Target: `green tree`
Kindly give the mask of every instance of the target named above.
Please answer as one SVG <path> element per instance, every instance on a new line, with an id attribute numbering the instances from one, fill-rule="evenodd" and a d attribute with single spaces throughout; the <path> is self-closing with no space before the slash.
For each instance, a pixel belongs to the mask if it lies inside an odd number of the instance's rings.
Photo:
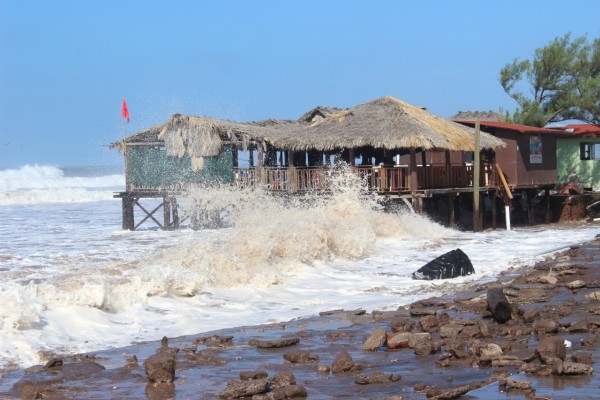
<path id="1" fill-rule="evenodd" d="M 570 33 L 560 38 L 556 38 L 544 47 L 536 49 L 532 60 L 515 60 L 500 71 L 500 82 L 505 91 L 518 103 L 518 108 L 512 115 L 507 112 L 506 119 L 510 122 L 542 127 L 548 123 L 574 119 L 600 125 L 600 38 L 588 43 L 586 35 L 571 41 Z M 524 86 L 531 90 L 527 95 L 520 90 Z"/>

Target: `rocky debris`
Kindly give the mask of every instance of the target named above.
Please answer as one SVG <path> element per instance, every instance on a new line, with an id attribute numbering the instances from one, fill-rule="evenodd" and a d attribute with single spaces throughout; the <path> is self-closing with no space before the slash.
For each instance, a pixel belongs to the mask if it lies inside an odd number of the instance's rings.
<path id="1" fill-rule="evenodd" d="M 386 330 L 383 328 L 377 328 L 365 341 L 362 346 L 363 350 L 368 351 L 376 351 L 386 344 L 387 336 Z"/>
<path id="2" fill-rule="evenodd" d="M 329 374 L 331 370 L 329 366 L 321 364 L 322 365 L 318 365 L 317 369 L 317 373 L 321 375 L 327 375 Z"/>
<path id="3" fill-rule="evenodd" d="M 547 337 L 541 340 L 535 350 L 535 353 L 539 360 L 544 364 L 552 365 L 553 362 L 558 359 L 564 361 L 566 357 L 566 348 L 564 343 L 564 339 L 559 337 L 553 336 L 551 337 Z"/>
<path id="4" fill-rule="evenodd" d="M 318 355 L 313 354 L 308 351 L 304 350 L 291 350 L 284 353 L 283 357 L 286 362 L 294 364 L 312 363 L 320 361 Z"/>
<path id="5" fill-rule="evenodd" d="M 43 370 L 47 370 L 53 368 L 64 365 L 63 364 L 63 360 L 61 359 L 54 358 L 50 360 L 43 366 Z"/>
<path id="6" fill-rule="evenodd" d="M 428 396 L 429 400 L 449 400 L 456 399 L 463 395 L 467 393 L 471 390 L 470 384 L 461 386 L 449 389 L 441 390 L 441 393 L 438 394 L 431 397 Z"/>
<path id="7" fill-rule="evenodd" d="M 350 354 L 346 351 L 343 351 L 338 354 L 333 362 L 331 369 L 332 374 L 336 374 L 346 372 L 353 372 L 362 370 L 362 368 L 359 364 L 355 364 Z"/>
<path id="8" fill-rule="evenodd" d="M 575 362 L 576 363 L 580 363 L 584 364 L 591 365 L 593 360 L 592 353 L 588 352 L 585 352 L 579 351 L 571 355 L 571 361 Z"/>
<path id="9" fill-rule="evenodd" d="M 229 347 L 233 345 L 233 336 L 228 336 L 210 335 L 212 336 L 201 337 L 196 339 L 194 343 L 204 345 L 208 347 Z"/>
<path id="10" fill-rule="evenodd" d="M 493 360 L 499 359 L 503 355 L 503 351 L 501 347 L 494 343 L 489 343 L 480 348 L 478 353 L 481 361 L 484 362 L 490 362 Z"/>
<path id="11" fill-rule="evenodd" d="M 497 322 L 502 324 L 506 322 L 511 319 L 512 308 L 505 295 L 502 287 L 496 287 L 488 289 L 487 294 L 487 309 L 491 312 L 493 319 Z"/>
<path id="12" fill-rule="evenodd" d="M 380 372 L 376 372 L 369 374 L 364 374 L 360 373 L 355 376 L 354 382 L 361 385 L 396 382 L 401 379 L 401 376 L 397 374 L 387 374 Z"/>
<path id="13" fill-rule="evenodd" d="M 243 371 L 239 373 L 239 376 L 241 381 L 252 380 L 260 379 L 268 377 L 268 373 L 265 371 L 259 370 L 261 371 Z"/>
<path id="14" fill-rule="evenodd" d="M 569 289 L 574 290 L 586 287 L 586 282 L 585 282 L 581 280 L 576 280 L 565 284 L 565 288 L 566 287 Z"/>
<path id="15" fill-rule="evenodd" d="M 566 362 L 558 361 L 554 363 L 552 373 L 558 375 L 589 375 L 593 373 L 593 369 L 591 365 L 581 363 L 571 362 Z"/>
<path id="16" fill-rule="evenodd" d="M 538 336 L 542 336 L 548 333 L 558 333 L 559 325 L 557 321 L 549 319 L 537 319 L 533 324 L 533 329 Z"/>
<path id="17" fill-rule="evenodd" d="M 294 337 L 295 338 L 275 339 L 264 340 L 258 339 L 253 339 L 249 341 L 249 345 L 264 349 L 269 348 L 279 348 L 292 346 L 297 344 L 300 342 L 300 338 Z"/>
<path id="18" fill-rule="evenodd" d="M 144 362 L 144 370 L 150 382 L 165 383 L 174 382 L 176 361 L 173 355 L 166 353 L 158 353 L 147 358 Z"/>
<path id="19" fill-rule="evenodd" d="M 394 349 L 405 348 L 409 347 L 409 344 L 411 333 L 407 332 L 397 332 L 395 333 L 388 333 L 387 336 L 386 344 L 389 349 Z"/>
<path id="20" fill-rule="evenodd" d="M 271 382 L 273 387 L 275 388 L 288 386 L 292 385 L 296 385 L 296 379 L 293 373 L 289 372 L 280 372 L 274 376 Z"/>
<path id="21" fill-rule="evenodd" d="M 424 332 L 433 332 L 437 331 L 438 328 L 440 323 L 439 322 L 435 315 L 428 315 L 419 319 L 419 325 Z"/>
<path id="22" fill-rule="evenodd" d="M 411 275 L 413 279 L 427 280 L 455 278 L 461 276 L 466 276 L 474 273 L 475 271 L 471 262 L 467 255 L 459 248 L 448 252 L 434 259 L 420 268 Z"/>
<path id="23" fill-rule="evenodd" d="M 572 323 L 568 326 L 567 331 L 571 333 L 586 333 L 590 331 L 590 327 L 588 321 L 584 319 L 585 320 L 580 320 L 576 322 Z"/>
<path id="24" fill-rule="evenodd" d="M 252 400 L 275 400 L 298 399 L 303 399 L 308 397 L 308 393 L 304 387 L 295 385 L 288 385 L 290 386 L 281 387 L 273 389 L 272 391 L 265 394 L 252 395 Z"/>
<path id="25" fill-rule="evenodd" d="M 394 332 L 412 332 L 414 329 L 415 325 L 416 325 L 414 320 L 409 318 L 405 318 L 397 317 L 390 322 L 390 327 L 393 333 Z"/>
<path id="26" fill-rule="evenodd" d="M 233 399 L 247 397 L 266 393 L 270 389 L 271 383 L 268 378 L 261 378 L 261 379 L 242 381 L 229 381 L 226 388 L 219 393 L 220 398 L 225 399 Z"/>
<path id="27" fill-rule="evenodd" d="M 451 323 L 453 324 L 443 325 L 439 327 L 439 333 L 442 338 L 452 338 L 458 336 L 459 333 L 463 330 L 464 326 L 462 325 Z"/>
<path id="28" fill-rule="evenodd" d="M 504 391 L 511 388 L 518 389 L 518 390 L 531 391 L 532 389 L 532 385 L 530 381 L 519 380 L 515 379 L 501 379 L 497 382 L 499 382 L 499 388 Z"/>

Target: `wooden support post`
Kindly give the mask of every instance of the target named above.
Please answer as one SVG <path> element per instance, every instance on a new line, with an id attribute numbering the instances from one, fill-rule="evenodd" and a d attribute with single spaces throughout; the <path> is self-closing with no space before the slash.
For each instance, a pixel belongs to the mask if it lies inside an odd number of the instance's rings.
<path id="1" fill-rule="evenodd" d="M 175 197 L 174 197 L 172 198 L 171 199 L 172 210 L 173 220 L 173 228 L 175 229 L 179 229 L 180 227 L 180 219 L 178 213 L 178 206 L 177 201 Z"/>
<path id="2" fill-rule="evenodd" d="M 450 193 L 449 195 L 448 193 L 448 200 L 449 220 L 449 226 L 452 227 L 456 226 L 456 219 L 455 204 L 456 196 L 454 193 Z"/>
<path id="3" fill-rule="evenodd" d="M 423 169 L 425 166 L 426 168 L 427 163 L 426 156 L 426 150 L 422 149 L 421 150 L 421 161 Z"/>
<path id="4" fill-rule="evenodd" d="M 496 229 L 497 227 L 497 194 L 495 189 L 492 193 L 492 200 L 491 198 L 492 206 L 492 229 Z"/>
<path id="5" fill-rule="evenodd" d="M 122 198 L 122 229 L 127 230 L 134 230 L 135 225 L 134 220 L 134 202 L 132 198 L 125 194 Z"/>
<path id="6" fill-rule="evenodd" d="M 416 151 L 414 147 L 410 147 L 410 154 L 409 177 L 409 189 L 411 192 L 413 206 L 418 213 L 421 211 L 416 194 L 418 187 L 418 180 L 416 158 Z"/>
<path id="7" fill-rule="evenodd" d="M 356 156 L 355 155 L 355 150 L 354 148 L 350 148 L 348 151 L 349 155 L 349 162 L 348 162 L 350 166 L 354 167 L 355 165 L 355 160 Z"/>
<path id="8" fill-rule="evenodd" d="M 546 188 L 545 190 L 544 188 L 545 196 L 545 202 L 546 206 L 545 215 L 545 220 L 546 224 L 547 224 L 551 223 L 552 217 L 550 201 L 550 192 L 548 188 Z"/>
<path id="9" fill-rule="evenodd" d="M 529 224 L 531 225 L 535 225 L 536 221 L 535 220 L 535 212 L 533 204 L 534 204 L 533 197 L 533 191 L 526 191 L 527 195 L 527 202 L 528 214 Z"/>
<path id="10" fill-rule="evenodd" d="M 171 228 L 171 204 L 170 199 L 168 196 L 164 196 L 163 199 L 163 215 L 164 219 L 163 224 L 163 230 L 170 230 Z"/>
<path id="11" fill-rule="evenodd" d="M 257 179 L 261 186 L 264 184 L 263 180 L 263 152 L 262 143 L 258 142 L 257 154 L 258 158 L 257 163 Z"/>
<path id="12" fill-rule="evenodd" d="M 473 231 L 477 233 L 480 229 L 479 222 L 479 202 L 480 198 L 479 189 L 480 185 L 479 181 L 480 177 L 480 121 L 476 119 L 475 130 L 475 139 L 474 154 L 473 177 Z"/>

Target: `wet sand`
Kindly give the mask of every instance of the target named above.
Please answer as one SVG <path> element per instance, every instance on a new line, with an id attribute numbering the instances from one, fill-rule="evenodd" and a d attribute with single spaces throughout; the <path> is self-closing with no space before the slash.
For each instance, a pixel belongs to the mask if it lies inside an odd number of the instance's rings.
<path id="1" fill-rule="evenodd" d="M 241 377 L 255 377 L 257 382 L 266 372 L 268 393 L 254 395 L 254 399 L 284 398 L 302 398 L 302 393 L 313 399 L 421 399 L 434 398 L 495 399 L 592 399 L 600 396 L 600 238 L 562 251 L 527 269 L 509 272 L 492 283 L 465 286 L 457 293 L 421 301 L 393 312 L 366 312 L 362 310 L 333 310 L 314 317 L 282 323 L 229 329 L 81 355 L 64 357 L 54 355 L 47 365 L 9 373 L 0 380 L 0 398 L 86 399 L 189 399 L 217 399 L 225 396 L 229 381 L 244 386 Z M 173 383 L 149 382 L 143 362 L 155 354 L 176 360 Z M 497 322 L 488 307 L 487 293 L 491 288 L 500 286 L 511 307 L 511 319 L 504 323 Z M 535 351 L 542 340 L 553 337 L 570 344 L 563 356 L 546 359 Z M 412 338 L 425 338 L 426 342 L 408 347 L 403 343 L 396 349 L 389 348 L 402 332 Z M 336 359 L 344 351 L 352 358 L 346 371 L 334 373 L 326 370 L 339 365 Z M 286 391 L 274 388 L 285 373 L 292 373 L 296 383 Z M 585 371 L 574 375 L 566 374 L 571 364 L 576 364 Z M 483 349 L 490 344 L 501 353 L 488 357 Z M 385 330 L 388 340 L 378 344 L 374 336 Z M 370 350 L 364 349 L 366 339 L 377 344 Z M 283 347 L 265 348 L 269 344 Z"/>

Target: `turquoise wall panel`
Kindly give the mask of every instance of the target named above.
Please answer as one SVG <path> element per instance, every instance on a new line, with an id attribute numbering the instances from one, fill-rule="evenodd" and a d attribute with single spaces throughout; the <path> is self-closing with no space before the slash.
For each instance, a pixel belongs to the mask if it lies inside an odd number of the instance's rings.
<path id="1" fill-rule="evenodd" d="M 191 161 L 188 155 L 181 158 L 168 156 L 164 148 L 144 146 L 130 146 L 127 151 L 129 177 L 129 183 L 138 186 L 158 188 L 163 187 L 184 186 L 190 183 L 230 183 L 234 180 L 232 146 L 224 146 L 220 154 L 214 157 L 204 157 L 204 166 L 200 171 L 191 170 Z"/>

